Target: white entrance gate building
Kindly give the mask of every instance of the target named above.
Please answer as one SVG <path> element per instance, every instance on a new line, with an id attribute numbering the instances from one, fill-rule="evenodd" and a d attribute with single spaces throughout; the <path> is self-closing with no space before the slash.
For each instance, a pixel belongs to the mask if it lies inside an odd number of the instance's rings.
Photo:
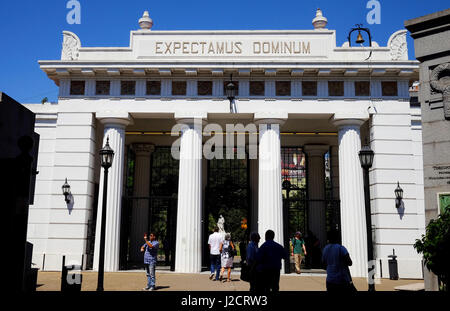
<path id="1" fill-rule="evenodd" d="M 33 262 L 45 270 L 60 270 L 63 254 L 70 260 L 85 261 L 95 235 L 94 270 L 97 265 L 99 225 L 102 201 L 103 174 L 97 154 L 108 138 L 115 155 L 108 182 L 105 271 L 119 271 L 123 200 L 128 179 L 128 149 L 132 149 L 135 155 L 133 196 L 149 197 L 151 156 L 157 146 L 170 146 L 178 139 L 180 151 L 176 231 L 175 272 L 201 272 L 205 225 L 204 206 L 208 167 L 203 152 L 204 144 L 210 137 L 204 135 L 204 127 L 215 123 L 225 129 L 226 124 L 258 125 L 258 158 L 250 160 L 249 173 L 252 217 L 249 226 L 263 235 L 267 229 L 275 230 L 275 241 L 285 243 L 284 233 L 281 147 L 301 147 L 307 159 L 308 199 L 325 200 L 325 171 L 329 171 L 332 198 L 340 201 L 340 227 L 343 243 L 349 251 L 354 263 L 351 269 L 353 277 L 367 277 L 367 245 L 363 177 L 358 155 L 362 143 L 368 142 L 375 153 L 374 164 L 370 171 L 370 185 L 374 248 L 378 276 L 388 277 L 387 259 L 394 249 L 398 257 L 400 278 L 422 278 L 421 259 L 412 246 L 425 230 L 424 214 L 420 108 L 410 104 L 409 84 L 418 78 L 418 63 L 407 58 L 406 30 L 400 30 L 390 37 L 387 46 L 353 47 L 336 45 L 336 31 L 327 29 L 319 10 L 312 30 L 240 31 L 153 31 L 147 16 L 140 20 L 141 29 L 131 32 L 129 47 L 84 47 L 81 40 L 72 32 L 64 32 L 61 60 L 39 61 L 41 68 L 60 88 L 57 104 L 25 105 L 36 114 L 36 130 L 41 136 L 35 204 L 30 207 L 28 240 L 34 244 Z M 136 207 L 131 215 L 130 240 L 132 249 L 141 245 L 141 233 L 148 228 L 148 210 Z M 312 202 L 308 216 L 309 227 L 324 245 L 326 241 L 325 208 Z M 223 90 L 231 75 L 239 88 L 232 111 Z M 396 209 L 394 192 L 398 181 L 404 191 L 403 208 Z M 71 186 L 72 200 L 67 205 L 60 189 L 66 178 Z M 186 124 L 180 136 L 171 136 L 171 130 L 175 124 Z M 95 220 L 97 233 L 89 232 Z M 327 152 L 329 167 L 325 166 L 324 156 Z"/>

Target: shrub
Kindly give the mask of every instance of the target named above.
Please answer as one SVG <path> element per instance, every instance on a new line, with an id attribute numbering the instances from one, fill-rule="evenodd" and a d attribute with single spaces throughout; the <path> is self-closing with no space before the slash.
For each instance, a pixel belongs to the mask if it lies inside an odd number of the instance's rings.
<path id="1" fill-rule="evenodd" d="M 448 283 L 450 279 L 450 211 L 447 211 L 440 215 L 437 219 L 431 220 L 426 229 L 426 234 L 422 235 L 422 239 L 418 239 L 414 245 L 414 247 L 418 253 L 422 253 L 426 267 L 437 276 L 442 283 L 441 290 L 448 291 Z"/>

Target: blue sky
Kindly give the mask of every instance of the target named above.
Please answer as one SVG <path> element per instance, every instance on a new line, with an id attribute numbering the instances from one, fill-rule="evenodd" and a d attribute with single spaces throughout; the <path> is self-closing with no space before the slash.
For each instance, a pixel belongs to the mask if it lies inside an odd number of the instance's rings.
<path id="1" fill-rule="evenodd" d="M 139 29 L 137 22 L 144 10 L 148 10 L 154 22 L 153 30 L 192 30 L 215 29 L 220 30 L 275 29 L 312 29 L 311 22 L 318 7 L 324 11 L 324 16 L 328 18 L 328 28 L 337 30 L 337 44 L 341 45 L 346 39 L 349 30 L 358 22 L 370 27 L 374 40 L 384 47 L 390 35 L 403 27 L 404 20 L 421 16 L 449 8 L 449 0 L 378 0 L 381 4 L 381 24 L 367 25 L 366 18 L 369 11 L 366 7 L 368 0 L 228 0 L 224 1 L 210 0 L 166 0 L 162 1 L 138 0 L 78 0 L 81 5 L 81 25 L 69 25 L 65 19 L 69 11 L 66 7 L 68 0 L 28 0 L 12 1 L 0 0 L 0 90 L 6 93 L 22 103 L 40 102 L 42 98 L 47 97 L 53 102 L 57 101 L 57 86 L 39 69 L 38 60 L 52 60 L 61 58 L 62 30 L 72 31 L 80 37 L 83 46 L 129 46 L 129 31 Z M 414 60 L 413 43 L 412 38 L 408 38 L 409 58 Z"/>

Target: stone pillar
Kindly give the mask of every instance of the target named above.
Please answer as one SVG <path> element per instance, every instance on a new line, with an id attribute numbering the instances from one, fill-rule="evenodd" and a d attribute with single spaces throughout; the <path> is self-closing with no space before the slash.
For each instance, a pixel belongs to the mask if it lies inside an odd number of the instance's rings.
<path id="1" fill-rule="evenodd" d="M 132 217 L 130 247 L 130 258 L 131 262 L 137 262 L 142 263 L 142 255 L 140 248 L 144 243 L 143 234 L 149 230 L 149 223 L 148 225 L 150 202 L 148 199 L 137 199 L 132 201 Z M 150 197 L 150 186 L 151 154 L 154 150 L 154 144 L 137 143 L 132 145 L 136 155 L 135 164 L 134 197 Z"/>
<path id="2" fill-rule="evenodd" d="M 309 202 L 308 209 L 308 218 L 309 228 L 319 240 L 321 247 L 324 247 L 326 243 L 326 222 L 325 197 L 325 167 L 324 154 L 329 151 L 329 147 L 325 145 L 306 145 L 303 150 L 307 156 L 307 168 L 308 170 L 307 174 L 308 178 L 307 182 Z"/>
<path id="3" fill-rule="evenodd" d="M 175 271 L 183 273 L 197 273 L 201 271 L 201 255 L 202 247 L 201 243 L 202 229 L 201 223 L 202 209 L 202 125 L 201 117 L 198 119 L 191 118 L 187 119 L 176 119 L 181 126 L 180 151 L 178 198 L 177 223 L 176 242 L 175 265 Z"/>
<path id="4" fill-rule="evenodd" d="M 132 121 L 128 113 L 97 113 L 97 117 L 104 125 L 104 135 L 102 147 L 106 144 L 107 137 L 109 140 L 109 145 L 114 151 L 114 157 L 112 166 L 109 170 L 108 180 L 107 199 L 106 231 L 105 238 L 105 255 L 104 272 L 119 271 L 120 243 L 121 209 L 123 187 L 124 156 L 125 150 L 125 129 Z M 94 269 L 98 271 L 99 257 L 101 224 L 103 197 L 102 199 L 103 189 L 104 169 L 100 166 L 101 171 L 100 176 L 99 197 L 98 201 L 95 245 L 94 256 Z"/>
<path id="5" fill-rule="evenodd" d="M 264 240 L 265 233 L 269 228 L 275 232 L 275 241 L 284 246 L 283 225 L 283 211 L 282 196 L 281 173 L 281 154 L 280 131 L 280 127 L 288 117 L 281 119 L 263 119 L 256 122 L 259 126 L 259 141 L 258 194 L 258 231 L 261 236 L 261 242 L 265 241 Z"/>
<path id="6" fill-rule="evenodd" d="M 337 118 L 335 114 L 334 123 L 338 128 L 339 152 L 339 172 L 341 224 L 342 243 L 348 250 L 354 264 L 349 268 L 353 277 L 367 277 L 367 240 L 364 193 L 363 174 L 358 155 L 361 148 L 360 130 L 360 126 L 365 122 L 365 118 Z"/>
<path id="7" fill-rule="evenodd" d="M 250 229 L 248 232 L 250 233 L 254 231 L 258 231 L 258 169 L 258 159 L 249 159 L 250 166 L 249 170 L 250 176 L 250 191 L 249 195 L 251 195 L 251 204 L 250 223 L 248 224 Z"/>

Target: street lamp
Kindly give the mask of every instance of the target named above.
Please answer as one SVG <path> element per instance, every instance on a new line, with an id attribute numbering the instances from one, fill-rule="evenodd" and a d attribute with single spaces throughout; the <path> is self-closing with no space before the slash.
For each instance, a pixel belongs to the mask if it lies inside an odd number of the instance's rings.
<path id="1" fill-rule="evenodd" d="M 401 207 L 401 203 L 403 198 L 403 190 L 400 186 L 398 181 L 398 185 L 394 192 L 396 197 L 396 208 L 400 208 Z"/>
<path id="2" fill-rule="evenodd" d="M 368 271 L 368 275 L 369 291 L 375 291 L 375 287 L 374 280 L 370 280 L 373 275 L 371 272 L 375 267 L 371 267 L 370 265 L 373 261 L 373 252 L 372 229 L 371 217 L 370 202 L 370 197 L 369 174 L 369 170 L 372 166 L 373 163 L 374 153 L 367 144 L 362 147 L 359 153 L 360 164 L 363 169 L 364 173 L 364 183 L 365 205 L 366 219 L 366 223 L 368 250 L 368 260 L 369 264 Z"/>
<path id="3" fill-rule="evenodd" d="M 114 157 L 114 151 L 110 148 L 109 143 L 109 136 L 107 139 L 106 145 L 101 149 L 99 153 L 101 161 L 101 165 L 104 169 L 103 199 L 102 204 L 101 232 L 100 243 L 99 265 L 98 272 L 98 280 L 97 291 L 103 291 L 104 271 L 104 266 L 105 244 L 105 236 L 106 214 L 107 190 L 108 173 L 108 169 L 112 166 L 112 162 Z"/>
<path id="4" fill-rule="evenodd" d="M 67 177 L 65 180 L 65 182 L 62 187 L 62 191 L 64 196 L 65 196 L 65 200 L 67 204 L 70 203 L 70 197 L 69 197 L 71 193 L 70 190 L 70 186 L 67 181 Z"/>
<path id="5" fill-rule="evenodd" d="M 232 114 L 233 110 L 233 102 L 236 96 L 236 85 L 233 83 L 232 78 L 232 74 L 230 77 L 230 82 L 226 85 L 225 90 L 225 91 L 227 98 L 230 102 L 230 111 Z"/>

